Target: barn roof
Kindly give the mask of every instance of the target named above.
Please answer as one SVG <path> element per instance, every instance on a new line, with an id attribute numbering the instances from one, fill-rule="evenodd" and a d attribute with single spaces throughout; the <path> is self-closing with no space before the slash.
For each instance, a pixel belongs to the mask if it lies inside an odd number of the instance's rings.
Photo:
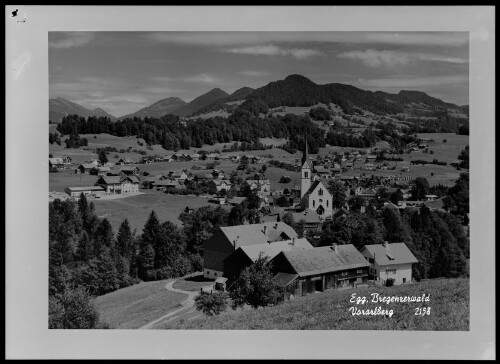
<path id="1" fill-rule="evenodd" d="M 243 225 L 236 226 L 222 227 L 220 229 L 229 241 L 237 248 L 242 246 L 262 244 L 268 243 L 276 240 L 280 236 L 287 236 L 285 240 L 297 238 L 297 234 L 292 227 L 283 222 L 270 222 L 272 223 L 267 223 Z"/>
<path id="2" fill-rule="evenodd" d="M 288 251 L 282 253 L 286 259 L 297 273 L 302 277 L 307 276 L 349 269 L 365 267 L 369 266 L 369 264 L 362 254 L 351 244 L 346 245 L 328 246 L 296 251 Z"/>
<path id="3" fill-rule="evenodd" d="M 239 248 L 253 261 L 256 261 L 261 253 L 263 256 L 267 256 L 271 259 L 278 254 L 283 251 L 288 251 L 310 249 L 314 247 L 304 238 L 300 239 L 294 239 L 254 245 L 243 246 Z"/>
<path id="4" fill-rule="evenodd" d="M 418 263 L 418 261 L 412 253 L 405 243 L 392 243 L 385 246 L 381 244 L 365 245 L 365 249 L 378 265 L 406 264 L 409 263 Z"/>

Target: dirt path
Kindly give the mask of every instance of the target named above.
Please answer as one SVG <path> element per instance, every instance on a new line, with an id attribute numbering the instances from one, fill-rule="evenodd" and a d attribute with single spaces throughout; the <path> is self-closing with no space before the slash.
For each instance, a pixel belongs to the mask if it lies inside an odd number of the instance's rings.
<path id="1" fill-rule="evenodd" d="M 188 296 L 185 300 L 180 303 L 181 307 L 172 311 L 161 317 L 139 328 L 140 329 L 152 329 L 157 323 L 165 321 L 169 321 L 177 318 L 181 314 L 185 314 L 194 312 L 194 298 L 198 295 L 198 291 L 185 291 L 173 288 L 173 284 L 177 281 L 176 280 L 168 282 L 165 286 L 165 289 L 175 292 L 187 294 Z"/>

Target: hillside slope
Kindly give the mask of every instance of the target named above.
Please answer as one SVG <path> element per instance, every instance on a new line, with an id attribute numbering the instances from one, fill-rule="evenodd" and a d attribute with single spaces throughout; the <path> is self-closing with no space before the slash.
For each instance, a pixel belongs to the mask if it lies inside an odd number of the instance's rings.
<path id="1" fill-rule="evenodd" d="M 457 105 L 445 102 L 418 91 L 402 91 L 396 95 L 379 91 L 374 92 L 360 89 L 350 85 L 334 83 L 319 85 L 303 76 L 295 74 L 287 77 L 283 80 L 275 81 L 255 90 L 250 94 L 248 98 L 261 100 L 271 108 L 282 106 L 311 106 L 318 103 L 328 104 L 332 102 L 338 105 L 347 113 L 351 113 L 357 109 L 368 111 L 377 114 L 393 114 L 418 111 L 425 112 L 446 110 L 456 112 L 462 112 L 463 108 Z"/>
<path id="2" fill-rule="evenodd" d="M 181 108 L 186 105 L 186 102 L 177 97 L 170 97 L 158 101 L 151 105 L 143 108 L 133 113 L 120 117 L 119 119 L 131 118 L 136 117 L 142 118 L 147 117 L 161 117 L 172 112 Z"/>
<path id="3" fill-rule="evenodd" d="M 116 120 L 116 117 L 108 113 L 101 108 L 97 108 L 93 110 L 88 109 L 78 104 L 68 100 L 61 97 L 58 97 L 54 99 L 49 99 L 49 120 L 53 123 L 57 123 L 61 121 L 63 117 L 72 114 L 76 114 L 83 117 L 94 116 L 100 117 L 105 116 L 109 117 L 112 121 Z"/>
<path id="4" fill-rule="evenodd" d="M 230 96 L 226 92 L 218 88 L 215 88 L 210 91 L 196 98 L 187 104 L 182 107 L 178 109 L 173 111 L 172 114 L 179 116 L 186 116 L 190 115 L 207 106 L 213 103 L 218 100 Z"/>
<path id="5" fill-rule="evenodd" d="M 176 329 L 267 330 L 423 330 L 450 331 L 464 331 L 469 330 L 469 287 L 470 283 L 468 277 L 458 279 L 437 279 L 402 286 L 386 287 L 377 286 L 326 292 L 295 299 L 273 307 L 233 311 L 230 308 L 219 316 L 207 317 L 163 327 Z M 416 296 L 429 295 L 429 302 L 421 303 L 414 302 L 408 303 L 395 302 L 389 303 L 371 302 L 371 293 L 378 293 L 382 296 Z M 391 318 L 383 315 L 359 315 L 353 316 L 350 307 L 355 307 L 361 309 L 375 309 L 380 306 L 384 310 L 393 310 Z M 366 297 L 368 301 L 364 304 L 350 303 L 352 293 Z M 431 307 L 430 314 L 416 315 L 416 308 Z"/>
<path id="6" fill-rule="evenodd" d="M 236 101 L 241 101 L 246 99 L 251 93 L 254 89 L 247 87 L 242 87 L 234 92 L 230 95 L 226 97 L 219 99 L 212 103 L 202 108 L 191 114 L 194 116 L 198 115 L 205 114 L 221 110 L 222 111 L 231 111 L 232 108 L 227 103 L 232 103 Z"/>

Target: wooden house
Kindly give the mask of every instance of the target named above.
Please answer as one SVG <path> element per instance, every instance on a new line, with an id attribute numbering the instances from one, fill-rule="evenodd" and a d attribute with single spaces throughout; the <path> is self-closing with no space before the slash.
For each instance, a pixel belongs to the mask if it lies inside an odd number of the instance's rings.
<path id="1" fill-rule="evenodd" d="M 295 251 L 285 251 L 278 254 L 271 260 L 274 277 L 275 282 L 279 284 L 285 289 L 286 293 L 284 299 L 291 299 L 292 297 L 303 296 L 313 293 L 342 288 L 353 287 L 367 282 L 369 264 L 362 254 L 351 244 L 344 245 L 335 245 Z"/>
<path id="2" fill-rule="evenodd" d="M 223 261 L 224 271 L 224 277 L 228 278 L 230 282 L 234 281 L 246 267 L 251 266 L 260 256 L 265 257 L 270 260 L 283 251 L 301 250 L 314 248 L 305 238 L 301 239 L 294 239 L 281 241 L 270 244 L 268 243 L 242 246 L 237 249 Z"/>
<path id="3" fill-rule="evenodd" d="M 224 227 L 219 227 L 216 231 L 208 240 L 204 246 L 203 269 L 204 278 L 216 278 L 223 275 L 224 267 L 224 260 L 237 249 L 242 246 L 265 244 L 271 244 L 278 241 L 289 240 L 299 237 L 292 227 L 282 222 L 268 223 L 243 225 Z"/>

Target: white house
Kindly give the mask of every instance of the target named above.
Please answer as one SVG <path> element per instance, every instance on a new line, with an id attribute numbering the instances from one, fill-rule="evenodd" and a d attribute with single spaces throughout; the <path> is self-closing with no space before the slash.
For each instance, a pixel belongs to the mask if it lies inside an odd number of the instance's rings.
<path id="1" fill-rule="evenodd" d="M 369 274 L 374 277 L 375 280 L 384 285 L 389 278 L 394 279 L 394 284 L 399 285 L 412 282 L 412 264 L 419 262 L 404 243 L 394 243 L 390 244 L 386 242 L 382 244 L 366 245 L 361 251 L 362 255 L 367 259 L 370 264 Z"/>

